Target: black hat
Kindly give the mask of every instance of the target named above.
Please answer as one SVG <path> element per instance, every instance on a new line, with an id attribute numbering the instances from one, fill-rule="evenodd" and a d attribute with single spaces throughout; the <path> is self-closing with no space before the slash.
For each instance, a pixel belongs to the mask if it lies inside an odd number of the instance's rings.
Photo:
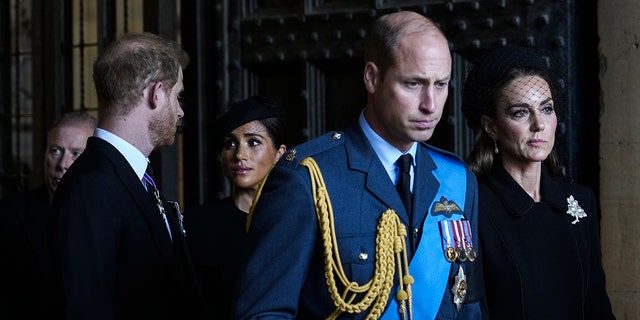
<path id="1" fill-rule="evenodd" d="M 529 47 L 511 46 L 502 46 L 489 51 L 479 58 L 468 73 L 464 83 L 461 109 L 467 121 L 467 125 L 473 129 L 480 127 L 480 118 L 489 111 L 488 100 L 486 96 L 488 90 L 509 71 L 515 68 L 531 68 L 538 69 L 546 73 L 549 72 L 548 63 L 542 54 L 533 48 Z M 548 84 L 552 87 L 552 82 Z"/>
<path id="2" fill-rule="evenodd" d="M 280 117 L 280 107 L 276 102 L 269 98 L 263 96 L 255 95 L 240 102 L 230 104 L 228 110 L 216 120 L 216 126 L 218 134 L 218 138 L 221 138 L 235 129 L 251 121 L 269 118 L 276 118 Z"/>

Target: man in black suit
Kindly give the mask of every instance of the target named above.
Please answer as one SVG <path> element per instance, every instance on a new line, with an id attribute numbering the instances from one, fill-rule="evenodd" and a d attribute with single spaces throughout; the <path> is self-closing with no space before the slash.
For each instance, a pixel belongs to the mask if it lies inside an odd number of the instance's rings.
<path id="1" fill-rule="evenodd" d="M 51 304 L 48 290 L 50 290 L 46 234 L 46 227 L 50 211 L 50 200 L 61 178 L 70 166 L 85 148 L 87 140 L 94 132 L 96 125 L 96 120 L 85 112 L 76 111 L 65 114 L 54 123 L 47 136 L 47 145 L 44 155 L 44 183 L 36 188 L 2 200 L 0 207 L 0 253 L 0 319 L 33 319 L 45 317 L 50 310 Z"/>
<path id="2" fill-rule="evenodd" d="M 180 213 L 162 197 L 148 168 L 150 154 L 154 150 L 174 143 L 177 125 L 184 114 L 179 101 L 183 86 L 183 69 L 190 59 L 178 44 L 149 33 L 128 33 L 117 39 L 107 47 L 94 64 L 93 75 L 98 101 L 98 126 L 94 137 L 90 138 L 84 152 L 61 181 L 52 203 L 53 218 L 52 224 L 54 270 L 61 285 L 64 315 L 69 319 L 200 319 L 204 313 L 204 300 L 186 246 L 180 223 Z"/>

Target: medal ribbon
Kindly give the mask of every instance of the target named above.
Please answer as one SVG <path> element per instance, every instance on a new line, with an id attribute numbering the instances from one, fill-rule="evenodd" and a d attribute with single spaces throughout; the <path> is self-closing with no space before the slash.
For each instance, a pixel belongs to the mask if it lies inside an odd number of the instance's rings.
<path id="1" fill-rule="evenodd" d="M 456 250 L 462 249 L 466 249 L 466 247 L 464 239 L 464 233 L 462 229 L 462 227 L 460 223 L 462 221 L 458 220 L 456 221 L 451 221 L 452 224 L 454 229 L 455 235 L 454 234 L 455 239 L 454 241 L 456 245 Z"/>
<path id="2" fill-rule="evenodd" d="M 462 222 L 464 226 L 464 229 L 467 241 L 469 242 L 467 243 L 469 248 L 473 248 L 472 234 L 471 232 L 470 225 L 469 221 L 465 221 L 467 220 L 463 221 Z"/>
<path id="3" fill-rule="evenodd" d="M 442 246 L 444 252 L 447 248 L 451 246 L 451 238 L 449 228 L 449 221 L 440 221 L 439 224 L 440 231 L 442 235 L 444 235 L 442 238 Z"/>

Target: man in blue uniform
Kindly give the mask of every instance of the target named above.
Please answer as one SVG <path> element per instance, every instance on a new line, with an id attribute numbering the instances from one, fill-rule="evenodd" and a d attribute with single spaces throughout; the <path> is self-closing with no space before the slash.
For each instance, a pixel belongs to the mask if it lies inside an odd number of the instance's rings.
<path id="1" fill-rule="evenodd" d="M 247 257 L 236 292 L 235 319 L 479 319 L 483 290 L 479 258 L 473 237 L 477 227 L 477 188 L 474 176 L 455 155 L 426 144 L 440 119 L 448 93 L 452 61 L 446 38 L 433 22 L 419 14 L 405 11 L 383 16 L 374 23 L 365 44 L 364 84 L 368 94 L 367 103 L 358 120 L 343 132 L 332 132 L 294 148 L 282 157 L 257 193 L 249 223 Z M 401 157 L 406 160 L 407 168 L 401 169 Z"/>

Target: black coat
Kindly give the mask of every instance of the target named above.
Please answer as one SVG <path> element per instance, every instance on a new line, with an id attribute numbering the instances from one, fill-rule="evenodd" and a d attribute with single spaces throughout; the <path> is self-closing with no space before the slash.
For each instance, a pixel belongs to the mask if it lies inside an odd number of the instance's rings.
<path id="1" fill-rule="evenodd" d="M 613 319 L 610 302 L 606 292 L 604 272 L 601 263 L 601 254 L 598 227 L 598 214 L 594 195 L 589 188 L 552 179 L 544 168 L 541 180 L 541 202 L 535 202 L 511 177 L 501 165 L 496 165 L 488 177 L 479 180 L 479 230 L 484 266 L 486 295 L 491 319 L 563 320 L 578 319 Z M 570 195 L 577 201 L 577 205 L 585 211 L 586 217 L 577 219 L 567 213 Z"/>
<path id="2" fill-rule="evenodd" d="M 55 271 L 61 282 L 67 316 L 72 319 L 200 319 L 204 312 L 204 300 L 186 246 L 186 241 L 181 235 L 175 213 L 165 202 L 173 239 L 170 240 L 165 224 L 156 206 L 132 168 L 120 152 L 107 142 L 99 138 L 90 137 L 84 152 L 74 163 L 64 176 L 54 196 L 52 206 Z"/>
<path id="3" fill-rule="evenodd" d="M 46 236 L 46 227 L 50 211 L 49 191 L 44 184 L 34 189 L 11 198 L 3 199 L 0 206 L 0 319 L 34 319 L 47 317 L 51 309 L 51 287 L 49 270 L 50 270 Z"/>

